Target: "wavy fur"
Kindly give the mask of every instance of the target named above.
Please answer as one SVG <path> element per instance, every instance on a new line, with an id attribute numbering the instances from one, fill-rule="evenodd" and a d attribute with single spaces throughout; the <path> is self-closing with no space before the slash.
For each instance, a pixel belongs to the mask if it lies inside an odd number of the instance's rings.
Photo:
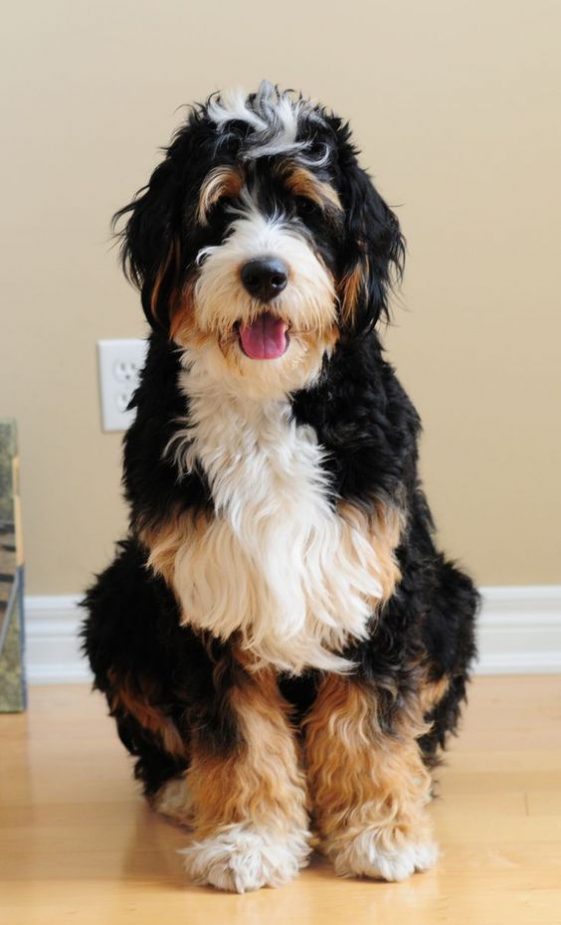
<path id="1" fill-rule="evenodd" d="M 151 331 L 147 361 L 133 402 L 137 416 L 124 441 L 124 481 L 131 526 L 113 561 L 87 593 L 83 645 L 146 794 L 157 809 L 195 828 L 184 857 L 193 879 L 240 892 L 289 881 L 306 861 L 312 832 L 340 874 L 401 879 L 436 859 L 425 806 L 430 794 L 430 768 L 457 723 L 475 650 L 474 629 L 477 595 L 470 579 L 437 549 L 430 513 L 417 470 L 420 419 L 380 347 L 378 324 L 387 314 L 391 283 L 403 270 L 404 244 L 397 219 L 360 166 L 347 124 L 321 106 L 265 83 L 253 94 L 222 94 L 191 110 L 146 186 L 120 213 L 124 268 L 139 290 Z M 241 272 L 247 261 L 278 259 L 287 270 L 282 292 L 265 304 L 246 291 Z M 260 324 L 282 325 L 285 349 L 269 361 L 248 358 L 238 332 L 265 312 Z"/>

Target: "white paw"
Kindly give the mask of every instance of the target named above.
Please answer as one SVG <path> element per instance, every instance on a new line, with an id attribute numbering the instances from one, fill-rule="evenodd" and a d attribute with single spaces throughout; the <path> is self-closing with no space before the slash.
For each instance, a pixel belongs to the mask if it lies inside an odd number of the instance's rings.
<path id="1" fill-rule="evenodd" d="M 195 840 L 181 852 L 185 857 L 185 867 L 190 877 L 199 884 L 209 884 L 223 890 L 241 893 L 258 889 L 265 886 L 277 887 L 293 879 L 301 867 L 305 866 L 310 851 L 308 832 L 301 830 L 283 836 L 254 828 L 248 824 L 233 824 L 222 828 L 212 835 L 200 841 Z"/>
<path id="2" fill-rule="evenodd" d="M 436 843 L 407 841 L 389 848 L 381 844 L 379 834 L 368 830 L 361 833 L 347 843 L 333 856 L 336 873 L 344 877 L 361 876 L 390 881 L 400 881 L 406 879 L 416 871 L 422 871 L 434 866 L 438 857 L 438 848 Z"/>

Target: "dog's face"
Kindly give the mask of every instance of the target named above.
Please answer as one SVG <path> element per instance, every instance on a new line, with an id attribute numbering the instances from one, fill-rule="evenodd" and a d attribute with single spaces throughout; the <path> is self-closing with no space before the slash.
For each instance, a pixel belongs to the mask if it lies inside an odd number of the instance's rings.
<path id="1" fill-rule="evenodd" d="M 144 309 L 152 325 L 166 330 L 189 358 L 203 365 L 208 374 L 254 397 L 276 397 L 306 386 L 319 374 L 324 357 L 341 337 L 373 325 L 387 309 L 386 296 L 391 264 L 401 268 L 403 245 L 397 221 L 357 163 L 346 125 L 322 108 L 263 83 L 255 95 L 236 93 L 216 97 L 193 111 L 173 141 L 144 191 L 117 215 L 130 214 L 123 236 L 124 266 L 141 289 Z"/>

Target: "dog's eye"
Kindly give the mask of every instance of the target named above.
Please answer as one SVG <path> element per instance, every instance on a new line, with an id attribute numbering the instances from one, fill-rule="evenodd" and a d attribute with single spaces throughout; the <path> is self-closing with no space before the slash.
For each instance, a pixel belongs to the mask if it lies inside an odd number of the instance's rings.
<path id="1" fill-rule="evenodd" d="M 317 213 L 319 207 L 315 201 L 305 196 L 298 196 L 294 199 L 296 208 L 299 215 L 306 216 Z"/>
<path id="2" fill-rule="evenodd" d="M 213 198 L 212 201 L 206 203 L 204 210 L 198 213 L 203 225 L 213 224 L 214 225 L 218 222 L 222 221 L 225 215 L 228 206 L 231 205 L 235 198 L 234 196 L 224 193 Z"/>

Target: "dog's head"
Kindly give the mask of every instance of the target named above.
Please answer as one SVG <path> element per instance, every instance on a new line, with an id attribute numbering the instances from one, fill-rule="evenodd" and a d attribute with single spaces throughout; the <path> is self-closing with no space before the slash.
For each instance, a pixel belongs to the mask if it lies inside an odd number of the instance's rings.
<path id="1" fill-rule="evenodd" d="M 168 331 L 170 338 L 205 366 L 212 376 L 230 381 L 249 394 L 276 396 L 305 386 L 319 374 L 323 359 L 340 337 L 365 330 L 387 311 L 387 293 L 392 267 L 401 270 L 404 248 L 397 219 L 376 191 L 368 175 L 358 165 L 348 126 L 325 109 L 264 82 L 255 94 L 232 93 L 214 96 L 204 105 L 193 109 L 146 186 L 115 218 L 128 217 L 123 235 L 123 261 L 129 276 L 141 288 L 143 308 L 152 326 Z"/>

